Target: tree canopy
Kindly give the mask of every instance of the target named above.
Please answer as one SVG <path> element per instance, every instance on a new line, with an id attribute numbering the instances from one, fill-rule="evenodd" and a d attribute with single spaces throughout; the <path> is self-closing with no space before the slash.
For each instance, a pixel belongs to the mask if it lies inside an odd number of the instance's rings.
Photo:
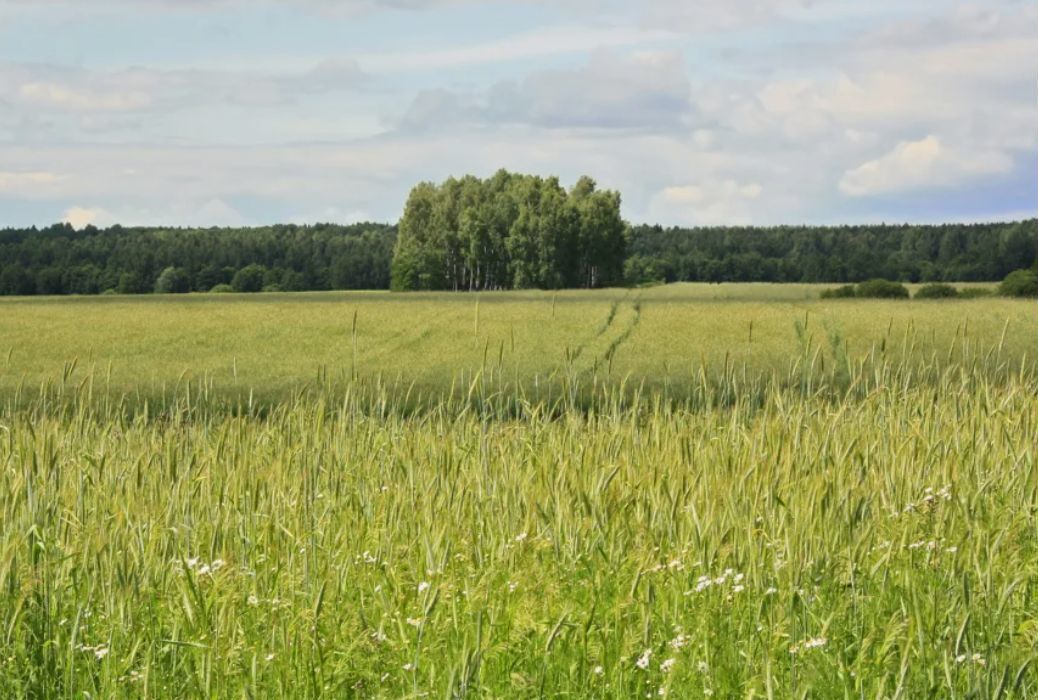
<path id="1" fill-rule="evenodd" d="M 541 288 L 592 288 L 621 283 L 626 246 L 626 227 L 620 215 L 620 194 L 597 189 L 593 179 L 582 177 L 568 193 L 556 179 L 514 174 L 501 170 L 486 181 L 470 176 L 459 179 L 452 178 L 439 185 L 421 183 L 410 192 L 400 224 L 392 268 L 392 288 L 399 290 L 471 290 Z"/>

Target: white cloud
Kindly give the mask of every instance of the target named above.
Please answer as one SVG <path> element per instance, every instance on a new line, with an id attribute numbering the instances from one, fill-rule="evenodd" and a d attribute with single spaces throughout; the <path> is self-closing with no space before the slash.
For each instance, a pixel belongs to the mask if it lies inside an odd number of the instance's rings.
<path id="1" fill-rule="evenodd" d="M 665 187 L 651 201 L 650 211 L 657 219 L 677 224 L 692 225 L 724 225 L 747 224 L 761 220 L 755 200 L 761 197 L 765 189 L 757 182 L 741 182 L 731 179 L 718 181 L 713 180 L 698 184 Z"/>
<path id="2" fill-rule="evenodd" d="M 102 208 L 86 208 L 77 206 L 71 208 L 63 215 L 62 220 L 70 224 L 75 228 L 80 230 L 89 225 L 101 227 L 110 226 L 118 222 L 117 218 Z"/>
<path id="3" fill-rule="evenodd" d="M 858 197 L 930 187 L 945 187 L 960 184 L 980 176 L 1003 174 L 1010 171 L 1014 165 L 1012 159 L 998 151 L 974 151 L 951 149 L 945 146 L 937 137 L 930 135 L 920 140 L 903 142 L 881 157 L 867 162 L 845 173 L 840 182 L 840 190 L 851 196 Z"/>

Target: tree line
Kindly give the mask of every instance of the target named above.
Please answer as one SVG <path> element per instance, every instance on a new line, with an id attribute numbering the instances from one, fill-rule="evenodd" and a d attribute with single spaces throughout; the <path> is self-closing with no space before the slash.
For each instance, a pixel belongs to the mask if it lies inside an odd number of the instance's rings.
<path id="1" fill-rule="evenodd" d="M 244 229 L 176 229 L 124 227 L 74 229 L 66 223 L 42 229 L 0 229 L 0 295 L 288 291 L 370 289 L 479 290 L 525 288 L 580 288 L 682 281 L 727 281 L 856 283 L 876 278 L 910 282 L 997 281 L 1016 269 L 1038 269 L 1038 221 L 927 226 L 745 227 L 684 229 L 625 225 L 619 214 L 620 197 L 584 177 L 568 192 L 556 180 L 500 172 L 486 180 L 468 177 L 418 185 L 410 195 L 399 227 L 383 224 L 279 226 Z"/>
<path id="2" fill-rule="evenodd" d="M 688 229 L 642 226 L 632 229 L 625 266 L 625 278 L 629 284 L 678 281 L 813 282 L 853 283 L 879 278 L 909 282 L 966 281 L 997 281 L 1014 270 L 1038 265 L 1038 219 L 1012 223 L 921 225 L 878 225 L 827 227 L 741 227 Z"/>
<path id="3" fill-rule="evenodd" d="M 583 177 L 567 192 L 557 179 L 515 174 L 502 170 L 485 181 L 471 176 L 458 179 L 452 178 L 439 185 L 425 182 L 412 189 L 399 225 L 399 234 L 392 266 L 392 288 L 398 290 L 472 290 L 542 288 L 592 288 L 621 284 L 626 253 L 626 225 L 620 215 L 620 194 L 597 189 L 594 179 Z"/>
<path id="4" fill-rule="evenodd" d="M 369 289 L 387 289 L 396 227 L 369 223 L 346 226 L 325 224 L 310 226 L 283 225 L 245 229 L 174 229 L 115 227 L 101 230 L 90 226 L 78 231 L 63 223 L 42 229 L 0 229 L 0 295 L 123 293 L 127 294 L 226 291 Z"/>

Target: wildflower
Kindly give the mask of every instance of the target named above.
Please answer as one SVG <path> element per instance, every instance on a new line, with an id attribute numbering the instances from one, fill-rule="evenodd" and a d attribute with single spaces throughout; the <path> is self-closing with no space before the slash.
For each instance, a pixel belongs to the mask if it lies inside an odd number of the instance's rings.
<path id="1" fill-rule="evenodd" d="M 680 634 L 670 642 L 670 647 L 676 651 L 682 649 L 687 645 L 688 641 L 688 637 L 684 634 Z"/>
<path id="2" fill-rule="evenodd" d="M 805 649 L 820 648 L 826 646 L 828 642 L 827 638 L 823 637 L 816 638 L 811 638 L 804 642 L 803 646 Z"/>
<path id="3" fill-rule="evenodd" d="M 270 653 L 266 655 L 265 660 L 268 662 L 273 661 L 275 657 L 275 653 Z"/>
<path id="4" fill-rule="evenodd" d="M 220 559 L 216 559 L 210 564 L 212 571 L 218 571 L 223 568 L 226 564 L 225 560 Z"/>
<path id="5" fill-rule="evenodd" d="M 733 586 L 732 591 L 733 593 L 737 593 L 742 592 L 745 588 L 742 584 Z"/>
<path id="6" fill-rule="evenodd" d="M 430 588 L 430 584 L 424 581 L 419 583 L 417 590 L 419 595 L 420 595 Z"/>
<path id="7" fill-rule="evenodd" d="M 697 665 L 697 670 L 702 674 L 706 674 L 709 670 L 708 664 L 704 661 L 700 661 Z"/>
<path id="8" fill-rule="evenodd" d="M 649 666 L 652 653 L 652 649 L 646 649 L 636 662 L 636 666 L 640 669 L 647 670 Z"/>
<path id="9" fill-rule="evenodd" d="M 528 536 L 528 533 L 524 531 L 515 537 L 514 541 L 518 544 L 520 544 L 526 540 Z"/>
<path id="10" fill-rule="evenodd" d="M 508 585 L 508 589 L 510 593 L 514 593 L 516 591 L 518 587 L 518 583 L 514 582 L 509 582 Z"/>
<path id="11" fill-rule="evenodd" d="M 956 657 L 955 661 L 958 665 L 966 661 L 967 657 L 965 654 L 961 654 Z"/>
<path id="12" fill-rule="evenodd" d="M 673 667 L 676 663 L 676 658 L 668 658 L 662 662 L 660 666 L 660 670 L 664 673 L 668 673 Z"/>
<path id="13" fill-rule="evenodd" d="M 406 621 L 408 625 L 415 627 L 421 626 L 423 622 L 423 618 L 407 618 Z"/>
<path id="14" fill-rule="evenodd" d="M 247 599 L 247 604 L 252 607 L 255 607 L 259 605 L 259 599 L 254 595 L 250 594 Z"/>
<path id="15" fill-rule="evenodd" d="M 983 659 L 980 654 L 974 653 L 971 658 L 973 662 L 979 665 L 984 666 L 986 665 L 986 660 Z"/>
<path id="16" fill-rule="evenodd" d="M 109 653 L 109 647 L 102 645 L 94 648 L 94 653 L 95 657 L 99 660 L 103 660 Z"/>
<path id="17" fill-rule="evenodd" d="M 593 671 L 592 671 L 594 675 L 596 675 L 600 676 L 604 674 L 604 668 L 600 665 L 594 667 Z"/>
<path id="18" fill-rule="evenodd" d="M 416 670 L 416 668 L 415 664 L 411 663 L 407 663 L 402 667 L 404 671 L 410 672 Z"/>
<path id="19" fill-rule="evenodd" d="M 777 594 L 777 588 L 773 587 L 769 587 L 765 592 L 765 596 L 769 596 Z"/>

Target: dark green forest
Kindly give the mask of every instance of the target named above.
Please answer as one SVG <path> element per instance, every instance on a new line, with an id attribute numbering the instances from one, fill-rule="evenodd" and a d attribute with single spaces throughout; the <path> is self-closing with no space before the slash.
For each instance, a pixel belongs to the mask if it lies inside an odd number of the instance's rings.
<path id="1" fill-rule="evenodd" d="M 289 225 L 244 229 L 168 229 L 116 227 L 101 230 L 89 226 L 78 232 L 65 223 L 40 230 L 0 230 L 0 294 L 72 294 L 178 292 L 221 290 L 250 291 L 275 290 L 387 289 L 391 262 L 396 227 L 380 224 L 294 226 Z"/>
<path id="2" fill-rule="evenodd" d="M 839 282 L 848 283 L 880 278 L 906 282 L 969 281 L 998 281 L 1014 270 L 1038 265 L 1038 219 L 1021 222 L 980 224 L 914 225 L 875 225 L 832 227 L 744 227 L 687 229 L 640 226 L 631 230 L 624 276 L 629 283 L 655 281 L 680 281 Z"/>
<path id="3" fill-rule="evenodd" d="M 619 216 L 620 195 L 597 189 L 593 181 L 584 177 L 568 192 L 554 179 L 500 173 L 487 180 L 464 178 L 417 186 L 410 195 L 399 227 L 383 224 L 277 226 L 243 229 L 195 229 L 120 227 L 75 229 L 64 223 L 42 229 L 0 229 L 0 295 L 22 295 L 234 291 L 242 292 L 369 289 L 444 289 L 583 288 L 681 281 L 734 281 L 855 283 L 878 278 L 909 282 L 997 281 L 1021 267 L 1038 269 L 1038 220 L 988 224 L 684 229 L 626 225 Z"/>

